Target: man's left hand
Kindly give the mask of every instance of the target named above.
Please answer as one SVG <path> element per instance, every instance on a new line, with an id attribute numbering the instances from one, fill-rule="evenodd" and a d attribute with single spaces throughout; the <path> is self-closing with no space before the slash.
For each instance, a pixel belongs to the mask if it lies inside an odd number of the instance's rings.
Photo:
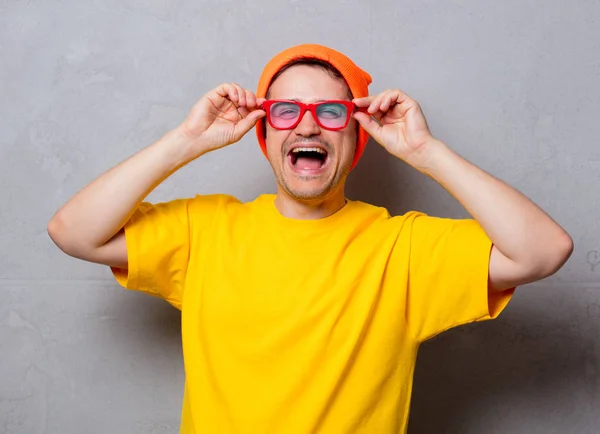
<path id="1" fill-rule="evenodd" d="M 370 135 L 390 153 L 415 167 L 419 166 L 421 162 L 419 161 L 429 144 L 437 141 L 431 134 L 426 119 L 419 104 L 402 91 L 397 89 L 390 89 L 377 95 L 354 99 L 353 101 L 360 110 L 355 112 L 353 116 Z"/>

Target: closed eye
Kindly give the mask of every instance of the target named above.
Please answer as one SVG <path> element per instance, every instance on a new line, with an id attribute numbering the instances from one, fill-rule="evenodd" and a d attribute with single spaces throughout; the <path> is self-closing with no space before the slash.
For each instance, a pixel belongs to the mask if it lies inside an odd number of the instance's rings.
<path id="1" fill-rule="evenodd" d="M 332 119 L 343 117 L 345 117 L 346 113 L 346 107 L 332 104 L 324 104 L 317 108 L 319 116 L 327 118 Z"/>

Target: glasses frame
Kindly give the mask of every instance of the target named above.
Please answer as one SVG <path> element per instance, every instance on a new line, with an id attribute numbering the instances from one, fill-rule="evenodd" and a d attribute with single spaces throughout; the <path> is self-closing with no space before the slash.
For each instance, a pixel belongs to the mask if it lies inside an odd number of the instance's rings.
<path id="1" fill-rule="evenodd" d="M 303 118 L 307 110 L 310 111 L 316 123 L 323 129 L 333 131 L 338 131 L 346 128 L 352 115 L 356 110 L 356 106 L 352 101 L 342 100 L 328 100 L 315 103 L 305 103 L 292 100 L 277 99 L 273 100 L 267 100 L 263 102 L 262 107 L 265 110 L 267 119 L 272 128 L 279 130 L 288 130 L 296 128 Z M 316 111 L 317 107 L 323 104 L 330 104 L 333 103 L 338 103 L 344 105 L 347 109 L 347 114 L 343 126 L 333 128 L 324 126 L 320 121 Z M 277 103 L 293 103 L 300 107 L 300 112 L 297 120 L 291 125 L 289 127 L 283 128 L 275 126 L 271 120 L 271 115 L 270 110 L 272 105 Z"/>

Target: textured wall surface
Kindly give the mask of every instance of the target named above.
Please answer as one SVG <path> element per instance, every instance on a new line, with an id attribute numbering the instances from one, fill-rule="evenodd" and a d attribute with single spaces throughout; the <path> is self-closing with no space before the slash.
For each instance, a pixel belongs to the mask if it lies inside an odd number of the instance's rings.
<path id="1" fill-rule="evenodd" d="M 253 90 L 264 63 L 279 50 L 301 42 L 323 43 L 345 52 L 374 76 L 371 93 L 399 86 L 422 104 L 434 134 L 477 165 L 520 189 L 571 232 L 577 248 L 562 271 L 541 282 L 521 288 L 500 320 L 454 329 L 426 343 L 419 354 L 409 432 L 413 433 L 600 433 L 600 4 L 597 0 L 480 2 L 473 0 L 378 1 L 348 0 L 231 1 L 143 0 L 0 0 L 0 365 L 0 434 L 177 433 L 184 380 L 178 312 L 163 301 L 120 289 L 107 268 L 69 258 L 52 245 L 45 228 L 55 210 L 88 182 L 178 124 L 199 97 L 222 81 L 235 81 Z M 151 193 L 148 200 L 163 200 L 200 193 L 231 193 L 246 201 L 275 189 L 273 176 L 251 133 L 238 144 L 207 155 L 180 170 Z M 349 181 L 348 196 L 388 207 L 394 215 L 414 208 L 437 216 L 465 217 L 465 210 L 439 186 L 391 156 L 372 142 Z"/>

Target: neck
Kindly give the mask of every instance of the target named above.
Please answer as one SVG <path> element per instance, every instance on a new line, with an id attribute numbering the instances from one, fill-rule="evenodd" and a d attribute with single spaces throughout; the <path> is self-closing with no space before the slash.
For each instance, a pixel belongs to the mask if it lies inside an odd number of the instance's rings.
<path id="1" fill-rule="evenodd" d="M 291 196 L 280 187 L 275 200 L 275 205 L 279 212 L 285 217 L 293 219 L 308 220 L 313 220 L 325 218 L 333 214 L 341 209 L 345 205 L 346 201 L 343 188 L 331 195 L 325 198 L 312 200 L 301 200 Z"/>

